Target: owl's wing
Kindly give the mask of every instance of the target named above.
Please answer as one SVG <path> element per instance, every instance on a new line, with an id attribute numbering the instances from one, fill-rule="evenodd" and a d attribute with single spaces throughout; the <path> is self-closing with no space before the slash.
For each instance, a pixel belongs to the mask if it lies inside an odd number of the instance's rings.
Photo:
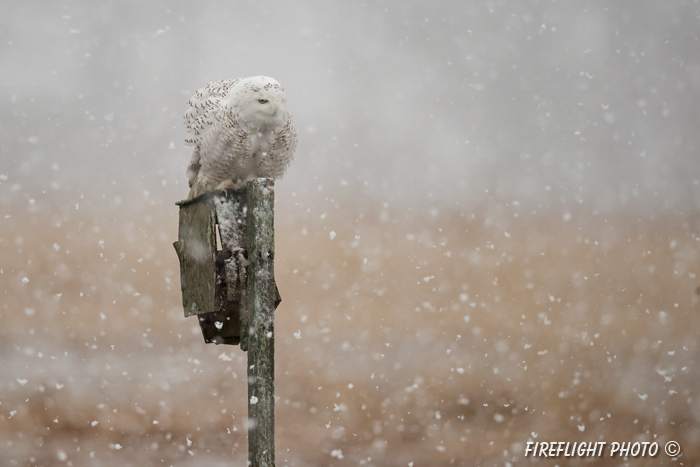
<path id="1" fill-rule="evenodd" d="M 265 172 L 270 173 L 274 179 L 281 178 L 285 172 L 293 157 L 297 144 L 298 137 L 296 128 L 293 123 L 291 114 L 287 113 L 287 119 L 285 124 L 279 132 L 277 137 L 271 150 L 271 157 L 263 159 L 262 163 L 267 166 Z"/>
<path id="2" fill-rule="evenodd" d="M 241 78 L 230 80 L 219 80 L 208 83 L 205 87 L 198 90 L 192 98 L 188 101 L 189 107 L 184 116 L 185 124 L 188 130 L 189 136 L 185 141 L 186 145 L 196 146 L 200 143 L 207 130 L 214 124 L 217 119 L 217 114 L 221 106 L 221 102 L 226 96 L 230 88 L 236 84 Z"/>
<path id="3" fill-rule="evenodd" d="M 225 116 L 225 108 L 221 105 L 231 87 L 235 85 L 240 79 L 219 80 L 208 83 L 205 87 L 198 90 L 192 98 L 188 101 L 189 107 L 185 113 L 184 118 L 188 134 L 185 144 L 194 148 L 190 164 L 187 169 L 187 175 L 189 186 L 193 189 L 192 193 L 198 193 L 207 189 L 206 180 L 201 180 L 198 185 L 203 184 L 203 186 L 194 186 L 197 182 L 203 161 L 216 156 L 217 144 L 223 125 L 231 125 L 230 119 Z"/>

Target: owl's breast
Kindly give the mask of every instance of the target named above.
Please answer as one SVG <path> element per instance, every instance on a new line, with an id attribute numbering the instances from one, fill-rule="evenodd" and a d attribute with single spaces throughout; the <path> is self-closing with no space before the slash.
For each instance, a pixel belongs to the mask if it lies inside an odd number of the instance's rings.
<path id="1" fill-rule="evenodd" d="M 278 135 L 272 130 L 261 130 L 252 133 L 250 139 L 250 157 L 247 166 L 248 170 L 246 175 L 248 178 L 261 177 L 273 177 L 266 169 L 272 156 L 272 150 Z"/>

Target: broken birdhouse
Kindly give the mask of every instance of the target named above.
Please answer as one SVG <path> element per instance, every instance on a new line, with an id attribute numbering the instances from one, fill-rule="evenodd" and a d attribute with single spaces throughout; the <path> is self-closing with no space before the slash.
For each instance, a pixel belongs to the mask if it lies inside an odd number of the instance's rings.
<path id="1" fill-rule="evenodd" d="M 179 226 L 178 241 L 173 244 L 179 257 L 182 298 L 185 317 L 197 315 L 205 343 L 240 345 L 243 350 L 247 350 L 247 333 L 241 333 L 241 329 L 250 329 L 252 323 L 248 318 L 248 297 L 253 297 L 252 305 L 269 302 L 272 314 L 281 300 L 274 279 L 274 235 L 273 228 L 274 186 L 271 179 L 254 179 L 247 182 L 246 189 L 207 192 L 195 198 L 178 202 L 179 210 Z M 249 261 L 249 247 L 251 251 L 266 252 Z"/>

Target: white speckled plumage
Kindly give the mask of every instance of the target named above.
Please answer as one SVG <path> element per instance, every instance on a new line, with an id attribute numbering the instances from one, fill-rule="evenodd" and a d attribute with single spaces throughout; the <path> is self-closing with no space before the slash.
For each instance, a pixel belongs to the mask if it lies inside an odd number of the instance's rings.
<path id="1" fill-rule="evenodd" d="M 240 79 L 212 81 L 197 92 L 189 101 L 189 107 L 184 116 L 189 136 L 184 142 L 195 147 L 187 171 L 191 198 L 210 190 L 242 187 L 246 180 L 261 177 L 277 179 L 282 177 L 292 158 L 297 144 L 297 132 L 286 106 L 286 96 L 283 88 L 275 79 L 261 76 Z"/>

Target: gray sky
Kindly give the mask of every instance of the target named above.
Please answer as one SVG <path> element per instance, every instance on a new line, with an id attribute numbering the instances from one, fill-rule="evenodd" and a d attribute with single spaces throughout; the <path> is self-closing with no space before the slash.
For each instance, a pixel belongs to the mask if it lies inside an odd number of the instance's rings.
<path id="1" fill-rule="evenodd" d="M 181 118 L 188 98 L 209 80 L 265 74 L 284 84 L 301 142 L 281 189 L 312 197 L 320 185 L 325 192 L 375 196 L 392 200 L 478 200 L 487 194 L 505 200 L 566 202 L 604 210 L 634 204 L 682 211 L 699 206 L 700 49 L 697 36 L 700 8 L 696 1 L 529 1 L 375 2 L 365 4 L 321 1 L 281 2 L 10 2 L 0 21 L 0 158 L 0 199 L 6 203 L 41 189 L 125 196 L 146 190 L 169 201 L 186 195 L 184 171 L 190 155 Z"/>

